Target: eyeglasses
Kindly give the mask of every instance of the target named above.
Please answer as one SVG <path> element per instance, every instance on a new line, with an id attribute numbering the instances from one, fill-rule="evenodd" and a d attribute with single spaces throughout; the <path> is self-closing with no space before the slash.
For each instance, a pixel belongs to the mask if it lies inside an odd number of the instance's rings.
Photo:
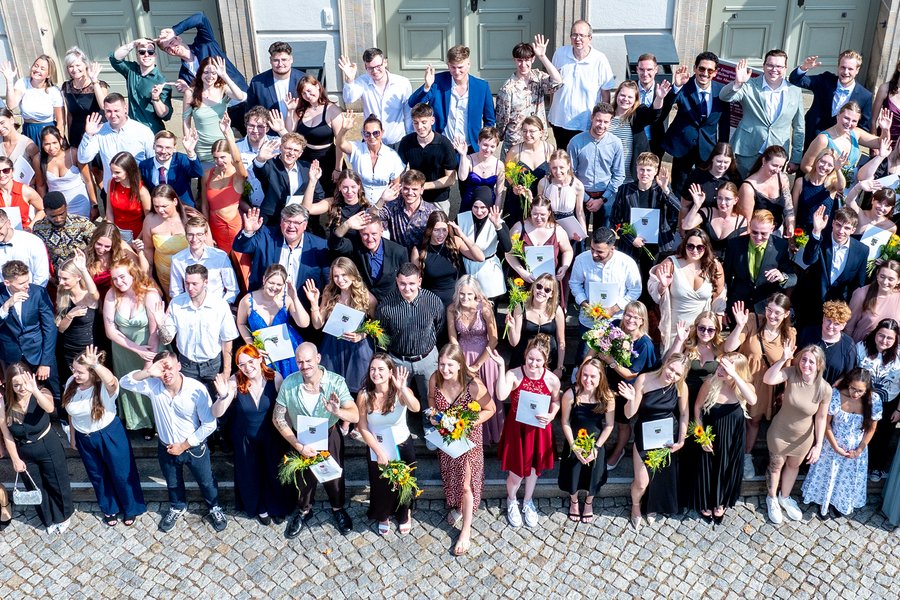
<path id="1" fill-rule="evenodd" d="M 689 243 L 685 245 L 685 247 L 688 251 L 700 252 L 704 252 L 706 248 L 705 245 L 701 244 L 691 244 Z"/>
<path id="2" fill-rule="evenodd" d="M 714 333 L 716 332 L 716 328 L 714 327 L 698 326 L 696 328 L 697 332 L 705 334 Z"/>
<path id="3" fill-rule="evenodd" d="M 549 286 L 545 286 L 540 284 L 534 284 L 534 287 L 535 291 L 541 291 L 547 293 L 551 293 L 553 288 Z"/>
<path id="4" fill-rule="evenodd" d="M 247 361 L 242 363 L 238 363 L 237 365 L 239 369 L 243 370 L 253 365 L 252 361 Z"/>
<path id="5" fill-rule="evenodd" d="M 300 227 L 307 223 L 305 222 L 307 221 L 288 220 L 284 220 L 283 219 L 282 224 L 286 226 Z"/>
<path id="6" fill-rule="evenodd" d="M 138 51 L 137 49 L 137 54 L 143 56 L 151 56 L 155 55 L 155 49 L 139 49 Z"/>
<path id="7" fill-rule="evenodd" d="M 12 167 L 3 167 L 5 168 L 0 168 L 0 174 L 8 175 L 9 174 L 13 171 Z"/>
<path id="8" fill-rule="evenodd" d="M 267 125 L 265 124 L 247 124 L 245 129 L 249 129 L 258 130 L 267 129 Z"/>
<path id="9" fill-rule="evenodd" d="M 366 71 L 372 72 L 373 71 L 380 70 L 384 68 L 384 62 L 381 63 L 372 65 L 368 65 L 365 67 Z"/>
<path id="10" fill-rule="evenodd" d="M 572 33 L 571 32 L 570 37 L 575 38 L 588 38 L 592 37 L 592 34 L 588 33 L 589 34 L 579 33 Z"/>
<path id="11" fill-rule="evenodd" d="M 786 65 L 776 65 L 765 63 L 764 67 L 771 70 L 784 70 L 786 69 Z"/>
<path id="12" fill-rule="evenodd" d="M 859 396 L 864 395 L 867 391 L 867 389 L 862 389 L 851 387 L 847 387 L 847 391 L 850 395 Z"/>
<path id="13" fill-rule="evenodd" d="M 706 67 L 696 66 L 695 69 L 698 73 L 709 74 L 715 73 L 718 69 L 716 67 L 708 68 Z"/>
<path id="14" fill-rule="evenodd" d="M 365 131 L 363 132 L 363 136 L 367 138 L 377 138 L 381 136 L 382 132 L 378 130 L 374 130 L 376 131 Z"/>

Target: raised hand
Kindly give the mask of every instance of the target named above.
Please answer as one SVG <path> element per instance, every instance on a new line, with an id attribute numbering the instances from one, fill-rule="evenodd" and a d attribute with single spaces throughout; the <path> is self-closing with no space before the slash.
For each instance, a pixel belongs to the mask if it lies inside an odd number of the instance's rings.
<path id="1" fill-rule="evenodd" d="M 271 109 L 268 114 L 268 124 L 270 129 L 277 132 L 281 132 L 286 130 L 286 128 L 283 116 L 279 109 Z"/>
<path id="2" fill-rule="evenodd" d="M 356 77 L 358 68 L 356 63 L 351 62 L 350 58 L 344 55 L 341 55 L 338 62 L 338 67 L 342 72 L 346 82 L 352 82 Z"/>
<path id="3" fill-rule="evenodd" d="M 664 166 L 660 166 L 658 173 L 656 177 L 656 181 L 660 188 L 666 193 L 670 192 L 669 191 L 670 174 L 668 169 Z"/>
<path id="4" fill-rule="evenodd" d="M 465 139 L 459 137 L 455 137 L 452 143 L 454 148 L 460 156 L 466 156 L 468 151 L 468 145 Z"/>
<path id="5" fill-rule="evenodd" d="M 407 368 L 403 366 L 396 366 L 391 375 L 391 378 L 394 384 L 397 389 L 402 389 L 406 387 L 408 382 L 409 372 Z"/>
<path id="6" fill-rule="evenodd" d="M 488 216 L 488 220 L 493 224 L 495 228 L 500 228 L 502 223 L 501 216 L 501 211 L 498 206 L 494 205 L 489 210 Z"/>
<path id="7" fill-rule="evenodd" d="M 266 140 L 261 144 L 256 158 L 259 162 L 263 163 L 273 158 L 280 146 L 280 140 Z"/>
<path id="8" fill-rule="evenodd" d="M 548 40 L 541 34 L 536 34 L 533 39 L 532 45 L 534 52 L 535 57 L 540 59 L 541 57 L 545 57 L 548 45 Z"/>
<path id="9" fill-rule="evenodd" d="M 674 279 L 674 264 L 670 261 L 666 260 L 659 264 L 656 271 L 656 276 L 660 283 L 660 287 L 664 290 L 668 288 L 672 283 Z"/>
<path id="10" fill-rule="evenodd" d="M 861 190 L 868 192 L 872 192 L 877 191 L 883 188 L 883 184 L 876 180 L 860 180 L 857 185 L 859 186 Z"/>
<path id="11" fill-rule="evenodd" d="M 174 85 L 176 89 L 179 93 L 185 94 L 191 90 L 191 86 L 186 82 L 180 78 L 175 81 Z"/>
<path id="12" fill-rule="evenodd" d="M 227 138 L 228 136 L 233 134 L 231 127 L 231 119 L 229 113 L 225 112 L 222 117 L 219 121 L 218 125 L 221 132 Z"/>
<path id="13" fill-rule="evenodd" d="M 174 30 L 171 28 L 162 28 L 160 32 L 158 39 L 160 44 L 165 44 L 174 38 L 175 36 Z"/>
<path id="14" fill-rule="evenodd" d="M 218 396 L 222 398 L 226 397 L 229 393 L 230 384 L 229 377 L 223 373 L 218 373 L 215 378 L 213 382 Z"/>
<path id="15" fill-rule="evenodd" d="M 796 348 L 795 344 L 787 340 L 783 345 L 783 352 L 782 359 L 787 363 L 793 359 Z"/>
<path id="16" fill-rule="evenodd" d="M 324 404 L 327 411 L 333 414 L 337 415 L 340 408 L 340 402 L 338 397 L 336 393 L 333 391 Z"/>
<path id="17" fill-rule="evenodd" d="M 295 97 L 289 92 L 288 92 L 285 99 L 286 108 L 288 109 L 288 112 L 293 112 L 297 109 L 299 102 L 299 97 Z"/>
<path id="18" fill-rule="evenodd" d="M 199 138 L 199 134 L 196 128 L 192 127 L 185 131 L 182 140 L 182 144 L 187 154 L 194 154 Z"/>
<path id="19" fill-rule="evenodd" d="M 736 327 L 741 329 L 745 327 L 749 319 L 749 311 L 744 308 L 744 301 L 736 301 L 732 307 L 733 316 L 735 321 Z"/>
<path id="20" fill-rule="evenodd" d="M 86 258 L 84 253 L 82 249 L 76 248 L 72 259 L 74 266 L 83 272 L 87 270 L 86 262 Z"/>
<path id="21" fill-rule="evenodd" d="M 101 71 L 101 66 L 99 62 L 96 61 L 89 63 L 87 71 L 89 79 L 92 83 L 98 82 Z"/>
<path id="22" fill-rule="evenodd" d="M 656 85 L 655 94 L 657 98 L 664 98 L 669 92 L 672 88 L 672 84 L 667 80 L 663 80 Z"/>
<path id="23" fill-rule="evenodd" d="M 76 306 L 69 310 L 66 314 L 66 316 L 73 318 L 77 317 L 81 317 L 86 315 L 89 307 L 81 305 L 83 306 Z"/>
<path id="24" fill-rule="evenodd" d="M 247 212 L 242 214 L 243 231 L 249 234 L 255 233 L 263 226 L 263 218 L 262 218 L 258 207 L 251 207 Z"/>
<path id="25" fill-rule="evenodd" d="M 161 95 L 166 84 L 155 84 L 151 89 L 151 101 L 158 101 L 161 99 Z"/>
<path id="26" fill-rule="evenodd" d="M 316 181 L 320 179 L 322 174 L 322 170 L 318 160 L 314 159 L 310 165 L 308 170 L 308 174 L 310 182 L 314 185 Z"/>
<path id="27" fill-rule="evenodd" d="M 807 72 L 814 68 L 822 65 L 822 63 L 818 61 L 818 56 L 816 55 L 806 57 L 802 64 L 800 66 L 801 71 Z"/>
<path id="28" fill-rule="evenodd" d="M 880 112 L 878 118 L 877 124 L 883 131 L 888 130 L 889 132 L 893 119 L 893 117 L 889 109 L 883 108 Z"/>
<path id="29" fill-rule="evenodd" d="M 93 368 L 100 364 L 100 359 L 99 354 L 100 352 L 95 345 L 88 345 L 85 349 L 83 355 L 84 359 L 86 363 L 89 368 Z"/>
<path id="30" fill-rule="evenodd" d="M 681 320 L 676 324 L 676 336 L 677 340 L 683 343 L 687 340 L 691 330 L 691 325 L 687 321 Z"/>
<path id="31" fill-rule="evenodd" d="M 224 58 L 220 56 L 210 57 L 210 65 L 215 71 L 218 77 L 224 79 L 228 77 L 226 64 Z"/>
<path id="32" fill-rule="evenodd" d="M 733 378 L 738 377 L 735 367 L 734 363 L 730 360 L 724 357 L 719 360 L 720 365 L 726 373 Z"/>
<path id="33" fill-rule="evenodd" d="M 15 79 L 17 72 L 13 65 L 8 61 L 4 61 L 0 66 L 0 72 L 6 80 L 7 82 L 11 82 Z"/>
<path id="34" fill-rule="evenodd" d="M 426 92 L 430 90 L 434 83 L 435 79 L 435 70 L 432 65 L 428 65 L 425 70 L 424 77 L 424 88 Z"/>
<path id="35" fill-rule="evenodd" d="M 705 193 L 700 185 L 696 183 L 692 183 L 688 191 L 690 195 L 693 202 L 696 206 L 701 207 L 705 201 L 706 197 Z"/>
<path id="36" fill-rule="evenodd" d="M 636 396 L 635 388 L 631 385 L 621 380 L 618 385 L 618 391 L 619 395 L 629 401 L 633 401 Z"/>
<path id="37" fill-rule="evenodd" d="M 813 213 L 813 231 L 817 236 L 822 233 L 827 225 L 829 219 L 825 212 L 826 208 L 823 204 Z"/>
<path id="38" fill-rule="evenodd" d="M 131 243 L 131 247 L 135 252 L 135 253 L 139 254 L 143 252 L 144 246 L 143 241 L 139 238 L 135 238 Z"/>
<path id="39" fill-rule="evenodd" d="M 320 292 L 314 280 L 310 278 L 305 281 L 303 287 L 306 296 L 312 307 L 318 307 L 319 304 Z"/>
<path id="40" fill-rule="evenodd" d="M 343 113 L 342 121 L 340 129 L 337 133 L 337 137 L 342 137 L 353 128 L 354 123 L 355 119 L 355 112 L 352 110 L 348 110 Z"/>
<path id="41" fill-rule="evenodd" d="M 298 293 L 296 288 L 293 282 L 289 279 L 286 285 L 286 293 L 291 299 L 299 302 Z"/>
<path id="42" fill-rule="evenodd" d="M 879 152 L 879 156 L 887 157 L 890 153 L 893 146 L 891 141 L 889 137 L 881 137 L 880 140 Z"/>
<path id="43" fill-rule="evenodd" d="M 381 196 L 380 200 L 382 203 L 391 201 L 399 197 L 400 193 L 400 185 L 399 181 L 395 181 L 390 184 L 384 191 Z"/>
<path id="44" fill-rule="evenodd" d="M 689 69 L 687 65 L 679 65 L 673 74 L 672 82 L 675 87 L 681 88 L 689 81 L 690 75 Z"/>
<path id="45" fill-rule="evenodd" d="M 737 64 L 735 71 L 735 82 L 741 84 L 747 83 L 751 77 L 751 72 L 746 59 L 740 59 Z"/>
<path id="46" fill-rule="evenodd" d="M 91 136 L 95 135 L 99 132 L 103 125 L 102 120 L 103 116 L 98 113 L 92 113 L 86 118 L 85 129 L 85 134 Z"/>
<path id="47" fill-rule="evenodd" d="M 503 358 L 497 351 L 497 350 L 489 346 L 486 348 L 490 359 L 498 365 L 501 369 L 505 368 L 505 362 Z"/>

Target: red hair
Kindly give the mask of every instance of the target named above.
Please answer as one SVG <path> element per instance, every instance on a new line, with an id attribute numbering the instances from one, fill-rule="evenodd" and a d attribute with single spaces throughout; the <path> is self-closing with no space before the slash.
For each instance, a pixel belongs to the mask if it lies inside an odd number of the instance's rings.
<path id="1" fill-rule="evenodd" d="M 258 348 L 250 344 L 247 344 L 240 347 L 234 355 L 235 364 L 242 355 L 247 355 L 254 359 L 262 359 L 262 356 Z M 239 368 L 236 373 L 237 388 L 240 393 L 246 393 L 249 391 L 251 382 L 243 373 Z M 274 379 L 275 375 L 275 371 L 266 365 L 264 360 L 261 365 L 261 371 L 264 379 L 270 381 Z"/>

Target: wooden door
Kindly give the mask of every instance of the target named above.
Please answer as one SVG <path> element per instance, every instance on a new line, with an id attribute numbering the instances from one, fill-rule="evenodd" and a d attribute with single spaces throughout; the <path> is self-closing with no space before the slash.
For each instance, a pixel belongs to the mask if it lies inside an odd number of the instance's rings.
<path id="1" fill-rule="evenodd" d="M 734 61 L 746 58 L 751 66 L 761 67 L 766 51 L 776 48 L 781 48 L 784 42 L 788 3 L 797 0 L 740 0 L 734 1 L 714 0 L 711 4 L 708 47 L 722 58 Z M 794 59 L 789 58 L 789 67 Z"/>

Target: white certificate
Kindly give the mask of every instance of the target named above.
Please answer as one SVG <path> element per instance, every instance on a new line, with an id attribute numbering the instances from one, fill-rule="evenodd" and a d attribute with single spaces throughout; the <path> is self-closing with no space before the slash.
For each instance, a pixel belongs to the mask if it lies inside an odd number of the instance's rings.
<path id="1" fill-rule="evenodd" d="M 900 177 L 896 174 L 892 174 L 875 180 L 876 183 L 880 183 L 883 188 L 887 188 L 896 189 L 900 181 Z"/>
<path id="2" fill-rule="evenodd" d="M 310 468 L 313 474 L 320 483 L 327 482 L 341 477 L 342 473 L 342 469 L 333 456 L 330 456 L 323 461 L 311 466 Z"/>
<path id="3" fill-rule="evenodd" d="M 19 208 L 15 207 L 0 207 L 7 215 L 9 219 L 11 227 L 15 229 L 22 230 L 22 226 L 21 213 Z"/>
<path id="4" fill-rule="evenodd" d="M 432 429 L 425 433 L 425 439 L 429 441 L 440 450 L 447 454 L 452 458 L 458 458 L 470 450 L 474 448 L 474 443 L 464 437 L 460 439 L 448 443 L 443 438 L 437 429 Z"/>
<path id="5" fill-rule="evenodd" d="M 351 333 L 357 331 L 362 324 L 365 317 L 365 313 L 340 303 L 336 303 L 323 329 L 324 332 L 335 337 L 341 337 L 346 333 Z"/>
<path id="6" fill-rule="evenodd" d="M 674 443 L 674 418 L 664 418 L 662 419 L 642 423 L 643 444 L 644 450 L 658 449 Z"/>
<path id="7" fill-rule="evenodd" d="M 637 235 L 641 237 L 647 243 L 654 244 L 658 243 L 660 220 L 660 213 L 659 209 L 648 209 L 633 207 L 631 209 L 631 224 L 633 225 Z"/>
<path id="8" fill-rule="evenodd" d="M 388 427 L 383 429 L 370 428 L 370 431 L 377 440 L 389 461 L 400 460 L 399 453 L 392 428 Z M 374 450 L 370 449 L 370 456 L 372 461 L 377 461 L 377 457 Z"/>
<path id="9" fill-rule="evenodd" d="M 588 282 L 588 303 L 595 304 L 599 303 L 604 308 L 610 308 L 618 303 L 620 290 L 620 284 L 613 282 L 604 283 L 598 282 Z"/>
<path id="10" fill-rule="evenodd" d="M 24 156 L 20 156 L 14 163 L 13 168 L 13 177 L 14 181 L 29 185 L 34 177 L 35 176 L 35 172 L 29 161 Z"/>
<path id="11" fill-rule="evenodd" d="M 556 221 L 566 232 L 570 240 L 575 239 L 576 234 L 580 240 L 583 240 L 587 238 L 587 234 L 584 228 L 575 216 L 570 216 Z"/>
<path id="12" fill-rule="evenodd" d="M 541 275 L 548 274 L 555 276 L 555 247 L 548 245 L 542 246 L 528 246 L 524 248 L 525 255 L 528 269 L 535 279 Z"/>
<path id="13" fill-rule="evenodd" d="M 877 258 L 882 246 L 886 245 L 891 237 L 892 233 L 879 227 L 870 227 L 861 236 L 860 241 L 867 247 L 868 253 L 868 260 L 873 260 Z"/>
<path id="14" fill-rule="evenodd" d="M 290 359 L 294 358 L 295 352 L 292 341 L 290 337 L 287 324 L 285 323 L 279 325 L 275 325 L 254 331 L 253 335 L 263 341 L 269 362 L 277 362 L 281 360 Z"/>
<path id="15" fill-rule="evenodd" d="M 549 408 L 551 399 L 549 395 L 539 394 L 520 390 L 516 415 L 516 421 L 525 424 L 544 429 L 545 427 L 538 422 L 536 415 L 545 415 L 549 413 Z"/>
<path id="16" fill-rule="evenodd" d="M 309 446 L 313 449 L 319 451 L 328 451 L 328 419 L 298 415 L 296 431 L 298 441 L 305 446 Z"/>

